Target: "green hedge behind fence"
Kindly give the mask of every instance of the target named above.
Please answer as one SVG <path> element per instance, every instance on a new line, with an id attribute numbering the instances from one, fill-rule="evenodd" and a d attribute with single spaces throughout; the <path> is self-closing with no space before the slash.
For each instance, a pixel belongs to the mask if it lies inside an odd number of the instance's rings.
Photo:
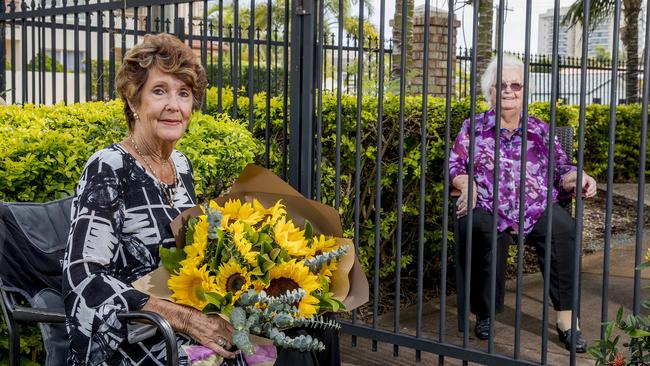
<path id="1" fill-rule="evenodd" d="M 71 194 L 87 158 L 97 149 L 122 139 L 126 132 L 121 102 L 107 102 L 37 108 L 9 106 L 0 108 L 0 201 L 43 201 Z M 215 88 L 208 90 L 207 115 L 195 114 L 187 134 L 179 144 L 179 149 L 185 152 L 193 163 L 197 182 L 197 193 L 214 196 L 219 181 L 230 183 L 248 161 L 262 162 L 266 120 L 266 96 L 262 93 L 256 94 L 254 104 L 255 122 L 253 139 L 247 131 L 249 101 L 247 97 L 238 98 L 239 119 L 235 121 L 217 112 Z M 398 97 L 390 95 L 383 100 L 381 207 L 380 239 L 382 243 L 380 274 L 384 285 L 380 290 L 384 295 L 392 292 L 395 267 L 400 102 Z M 402 289 L 415 285 L 418 235 L 419 203 L 421 97 L 408 96 L 405 100 L 404 147 L 402 246 Z M 445 100 L 429 97 L 427 110 L 425 224 L 425 258 L 436 258 L 440 256 L 445 122 Z M 368 276 L 373 276 L 375 215 L 375 186 L 377 131 L 377 97 L 363 97 L 361 112 L 361 184 L 359 232 L 360 258 Z M 340 211 L 347 237 L 354 235 L 354 192 L 357 103 L 355 97 L 343 95 L 341 109 L 341 164 Z M 641 111 L 640 105 L 617 107 L 616 163 L 615 176 L 618 181 L 635 180 L 638 171 Z M 585 168 L 602 182 L 606 177 L 609 107 L 593 105 L 587 107 L 587 121 L 585 131 Z M 323 94 L 321 181 L 322 200 L 334 206 L 336 122 L 336 95 Z M 270 125 L 271 147 L 270 165 L 277 174 L 281 173 L 281 155 L 283 116 L 282 97 L 271 98 Z M 470 110 L 468 100 L 452 101 L 451 128 L 453 138 Z M 570 125 L 577 128 L 578 107 L 561 105 L 557 108 L 557 125 Z M 535 103 L 530 106 L 530 114 L 549 121 L 549 103 Z M 25 355 L 41 349 L 33 327 L 23 350 Z M 425 260 L 425 278 L 439 278 L 439 263 L 434 260 Z M 226 88 L 223 92 L 223 109 L 232 111 L 232 92 Z M 0 333 L 0 355 L 6 354 L 6 331 Z M 478 111 L 485 111 L 486 105 L 479 104 Z"/>

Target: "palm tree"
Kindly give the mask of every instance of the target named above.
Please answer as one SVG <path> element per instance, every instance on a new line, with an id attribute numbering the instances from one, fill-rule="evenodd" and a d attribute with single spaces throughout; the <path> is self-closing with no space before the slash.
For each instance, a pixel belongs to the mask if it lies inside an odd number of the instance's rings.
<path id="1" fill-rule="evenodd" d="M 639 50 L 638 27 L 638 23 L 642 5 L 642 0 L 623 0 L 623 4 L 622 11 L 624 15 L 625 26 L 621 28 L 621 40 L 625 49 L 627 62 L 626 75 L 626 98 L 628 103 L 638 103 Z M 591 29 L 608 18 L 612 17 L 616 0 L 592 0 L 589 18 L 591 22 Z M 576 0 L 570 7 L 568 12 L 563 19 L 563 24 L 574 26 L 577 24 L 582 24 L 583 16 L 583 0 Z"/>

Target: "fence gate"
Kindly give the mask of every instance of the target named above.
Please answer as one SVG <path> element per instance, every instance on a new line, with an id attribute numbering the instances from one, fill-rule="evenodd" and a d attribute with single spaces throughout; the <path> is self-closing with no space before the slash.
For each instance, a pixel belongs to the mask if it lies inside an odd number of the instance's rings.
<path id="1" fill-rule="evenodd" d="M 557 101 L 560 80 L 570 78 L 572 87 L 561 86 L 576 106 L 574 156 L 578 171 L 584 168 L 586 106 L 594 101 L 587 91 L 590 16 L 583 17 L 581 57 L 566 76 L 560 69 L 561 22 L 565 11 L 557 0 L 550 7 L 551 54 L 536 64 L 531 59 L 533 1 L 516 3 L 525 26 L 515 29 L 506 24 L 507 0 L 425 2 L 414 7 L 413 0 L 388 1 L 384 0 L 209 0 L 129 0 L 119 1 L 75 0 L 7 0 L 0 2 L 0 95 L 10 104 L 53 104 L 115 99 L 114 78 L 126 51 L 149 33 L 172 32 L 194 49 L 208 73 L 209 88 L 204 105 L 204 113 L 227 113 L 247 126 L 266 146 L 258 162 L 273 169 L 306 196 L 338 208 L 346 235 L 351 236 L 371 287 L 370 302 L 342 319 L 341 343 L 348 354 L 363 354 L 364 364 L 392 364 L 385 351 L 405 362 L 404 353 L 416 361 L 441 364 L 472 363 L 499 365 L 574 364 L 584 361 L 574 350 L 566 351 L 555 339 L 548 295 L 551 271 L 545 271 L 541 293 L 530 295 L 523 279 L 524 237 L 518 236 L 514 268 L 516 286 L 507 318 L 494 313 L 496 264 L 490 267 L 491 335 L 488 341 L 475 340 L 468 301 L 459 309 L 454 291 L 469 299 L 470 273 L 457 272 L 454 242 L 469 252 L 481 244 L 497 250 L 497 221 L 492 222 L 491 243 L 459 242 L 450 231 L 454 219 L 449 171 L 449 151 L 464 119 L 475 128 L 478 114 L 487 108 L 480 103 L 479 76 L 492 54 L 493 31 L 497 56 L 504 55 L 504 32 L 524 38 L 523 117 L 528 116 L 529 80 L 542 67 L 548 94 L 541 99 Z M 580 188 L 573 205 L 576 233 L 575 290 L 572 294 L 573 325 L 581 312 L 582 327 L 587 333 L 588 319 L 600 329 L 585 336 L 591 341 L 606 334 L 600 323 L 613 318 L 614 303 L 609 294 L 609 279 L 615 147 L 630 141 L 616 141 L 617 101 L 635 102 L 641 94 L 638 145 L 638 202 L 643 202 L 649 89 L 646 83 L 650 69 L 638 65 L 650 57 L 650 18 L 646 2 L 625 2 L 642 5 L 638 18 L 644 36 L 635 51 L 626 53 L 625 78 L 619 71 L 619 41 L 609 44 L 609 61 L 606 98 L 609 102 L 607 169 L 598 178 L 607 183 L 603 275 L 597 296 L 602 299 L 599 309 L 580 308 L 583 279 L 580 275 L 584 206 Z M 635 314 L 643 314 L 640 269 L 628 283 L 629 301 L 620 301 Z M 642 262 L 644 204 L 638 205 L 633 264 Z M 619 1 L 611 1 L 611 39 L 619 40 L 623 11 L 632 12 Z M 550 136 L 555 136 L 560 119 L 558 105 L 552 102 L 545 110 Z M 470 34 L 472 52 L 454 56 L 460 44 L 460 11 L 465 14 L 462 27 Z M 500 93 L 512 83 L 486 83 L 487 91 Z M 594 1 L 584 0 L 581 14 L 588 14 Z M 497 116 L 502 113 L 500 99 L 494 108 Z M 500 144 L 496 144 L 494 160 L 499 161 Z M 511 335 L 497 334 L 497 330 L 511 329 Z M 494 25 L 486 28 L 484 23 L 494 18 Z M 359 351 L 348 352 L 350 343 Z M 386 27 L 392 14 L 392 30 Z M 470 133 L 471 147 L 477 135 Z"/>

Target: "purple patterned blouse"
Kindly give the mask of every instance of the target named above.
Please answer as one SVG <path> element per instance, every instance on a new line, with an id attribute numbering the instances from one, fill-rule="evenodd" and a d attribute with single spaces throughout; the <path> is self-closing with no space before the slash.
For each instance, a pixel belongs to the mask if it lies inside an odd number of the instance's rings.
<path id="1" fill-rule="evenodd" d="M 526 236 L 530 232 L 537 221 L 544 213 L 547 203 L 548 144 L 549 126 L 535 117 L 529 117 L 528 130 L 525 205 L 526 203 L 524 228 Z M 519 211 L 519 190 L 521 159 L 522 131 L 519 127 L 510 137 L 502 132 L 500 136 L 500 149 L 498 230 L 503 231 L 510 227 L 517 230 Z M 477 187 L 477 206 L 492 213 L 493 202 L 493 179 L 495 136 L 495 111 L 491 109 L 487 112 L 476 115 L 475 139 L 474 177 Z M 470 120 L 466 119 L 463 124 L 450 153 L 449 168 L 451 182 L 457 176 L 466 174 L 469 161 L 469 146 Z M 555 179 L 553 191 L 553 201 L 557 201 L 558 189 L 562 184 L 565 176 L 576 169 L 561 147 L 556 136 L 555 143 Z"/>

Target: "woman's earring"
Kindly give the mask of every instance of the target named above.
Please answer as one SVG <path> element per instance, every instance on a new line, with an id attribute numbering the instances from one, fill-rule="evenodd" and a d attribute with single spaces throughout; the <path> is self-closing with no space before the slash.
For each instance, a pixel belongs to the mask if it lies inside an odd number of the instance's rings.
<path id="1" fill-rule="evenodd" d="M 139 120 L 139 114 L 138 116 L 137 112 L 133 112 L 133 115 L 135 120 Z"/>

